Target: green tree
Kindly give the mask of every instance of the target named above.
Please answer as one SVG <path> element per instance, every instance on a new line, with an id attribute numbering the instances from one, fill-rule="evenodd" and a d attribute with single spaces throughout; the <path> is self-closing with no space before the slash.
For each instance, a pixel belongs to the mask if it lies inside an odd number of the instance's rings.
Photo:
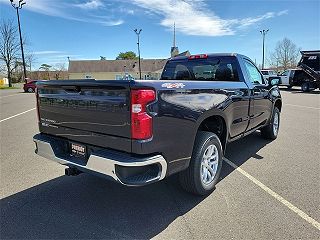
<path id="1" fill-rule="evenodd" d="M 120 60 L 133 59 L 138 59 L 137 54 L 132 51 L 128 51 L 126 52 L 120 52 L 116 59 L 116 60 Z"/>
<path id="2" fill-rule="evenodd" d="M 50 70 L 52 66 L 47 64 L 42 64 L 39 69 L 44 71 L 47 72 L 47 80 L 50 80 Z"/>

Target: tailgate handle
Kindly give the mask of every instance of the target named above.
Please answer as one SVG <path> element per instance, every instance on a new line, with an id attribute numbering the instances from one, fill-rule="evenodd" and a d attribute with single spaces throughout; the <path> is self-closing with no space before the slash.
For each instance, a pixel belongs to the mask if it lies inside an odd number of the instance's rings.
<path id="1" fill-rule="evenodd" d="M 75 87 L 63 87 L 64 90 L 68 93 L 79 93 L 81 90 L 81 88 L 77 86 L 73 86 Z"/>

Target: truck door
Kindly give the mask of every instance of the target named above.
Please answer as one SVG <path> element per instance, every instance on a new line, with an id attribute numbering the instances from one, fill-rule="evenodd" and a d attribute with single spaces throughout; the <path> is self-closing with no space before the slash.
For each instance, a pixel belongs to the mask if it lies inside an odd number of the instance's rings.
<path id="1" fill-rule="evenodd" d="M 244 59 L 244 63 L 247 71 L 247 74 L 252 84 L 251 93 L 252 105 L 254 106 L 249 110 L 251 110 L 250 115 L 250 122 L 248 130 L 262 126 L 267 122 L 271 114 L 272 104 L 271 100 L 269 98 L 269 94 L 268 83 L 264 79 L 260 72 L 252 62 L 248 59 Z"/>
<path id="2" fill-rule="evenodd" d="M 289 76 L 289 70 L 284 71 L 280 76 L 281 78 L 281 85 L 290 85 Z"/>

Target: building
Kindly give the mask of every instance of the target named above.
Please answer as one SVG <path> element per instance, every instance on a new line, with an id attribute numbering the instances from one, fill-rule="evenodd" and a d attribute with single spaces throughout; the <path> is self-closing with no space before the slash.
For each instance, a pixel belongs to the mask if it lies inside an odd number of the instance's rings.
<path id="1" fill-rule="evenodd" d="M 0 86 L 7 85 L 8 85 L 9 81 L 8 83 L 8 78 L 2 74 L 0 72 Z"/>
<path id="2" fill-rule="evenodd" d="M 85 79 L 108 80 L 135 79 L 139 79 L 139 60 L 130 60 L 78 60 L 80 61 L 72 60 L 69 63 L 69 79 Z M 159 79 L 167 59 L 141 59 L 141 73 L 143 79 Z"/>

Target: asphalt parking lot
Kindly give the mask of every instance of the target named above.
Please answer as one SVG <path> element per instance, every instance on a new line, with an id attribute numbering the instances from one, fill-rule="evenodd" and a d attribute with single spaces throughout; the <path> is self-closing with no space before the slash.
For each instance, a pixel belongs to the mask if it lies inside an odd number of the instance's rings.
<path id="1" fill-rule="evenodd" d="M 103 179 L 85 174 L 74 177 L 64 176 L 64 167 L 46 160 L 34 154 L 34 145 L 31 137 L 38 131 L 34 94 L 23 93 L 19 90 L 0 90 L 1 169 L 0 182 L 1 213 L 0 218 L 1 227 L 0 234 L 1 239 L 52 239 L 80 238 L 85 239 L 99 238 L 110 239 L 118 238 L 143 239 L 150 238 L 169 239 L 320 239 L 320 233 L 320 113 L 320 92 L 302 93 L 297 89 L 282 91 L 283 105 L 279 137 L 273 142 L 262 139 L 258 132 L 228 146 L 221 179 L 215 191 L 207 197 L 195 197 L 184 192 L 178 185 L 175 177 L 149 186 L 137 188 L 128 188 Z"/>

